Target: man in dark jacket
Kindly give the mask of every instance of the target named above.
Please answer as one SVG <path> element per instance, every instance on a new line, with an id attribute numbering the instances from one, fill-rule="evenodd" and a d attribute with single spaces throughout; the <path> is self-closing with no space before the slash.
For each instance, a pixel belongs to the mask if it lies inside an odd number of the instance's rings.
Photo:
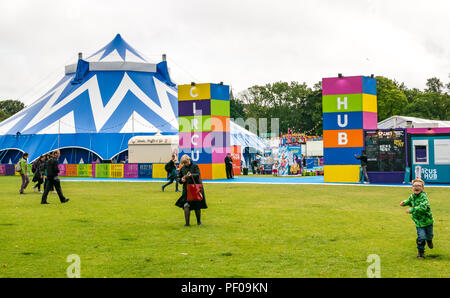
<path id="1" fill-rule="evenodd" d="M 59 164 L 58 160 L 60 156 L 60 151 L 56 150 L 50 158 L 47 165 L 47 175 L 48 183 L 46 184 L 44 192 L 42 197 L 41 204 L 48 204 L 47 201 L 47 197 L 49 192 L 53 186 L 57 192 L 58 195 L 61 202 L 61 203 L 65 203 L 69 201 L 69 199 L 64 197 L 64 196 L 61 189 L 60 181 L 58 177 L 59 169 Z"/>
<path id="2" fill-rule="evenodd" d="M 360 181 L 359 181 L 360 183 L 364 182 L 365 183 L 369 183 L 369 180 L 367 172 L 367 156 L 365 150 L 362 150 L 362 152 L 360 156 L 357 156 L 355 153 L 355 158 L 361 161 L 361 168 Z M 365 182 L 364 180 L 365 177 Z"/>
<path id="3" fill-rule="evenodd" d="M 230 153 L 228 153 L 224 160 L 226 168 L 226 171 L 227 179 L 233 179 L 233 161 Z"/>

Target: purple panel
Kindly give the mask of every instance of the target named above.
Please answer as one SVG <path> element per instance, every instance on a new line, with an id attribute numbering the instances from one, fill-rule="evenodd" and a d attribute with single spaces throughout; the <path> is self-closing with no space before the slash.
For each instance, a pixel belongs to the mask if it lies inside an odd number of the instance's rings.
<path id="1" fill-rule="evenodd" d="M 6 174 L 6 170 L 5 165 L 1 164 L 0 167 L 0 176 L 5 176 Z"/>
<path id="2" fill-rule="evenodd" d="M 59 171 L 58 176 L 66 176 L 67 172 L 67 168 L 66 164 L 60 164 L 58 165 Z"/>
<path id="3" fill-rule="evenodd" d="M 405 172 L 403 171 L 401 172 L 368 172 L 368 175 L 370 183 L 391 184 L 401 184 L 404 182 Z"/>
<path id="4" fill-rule="evenodd" d="M 331 78 L 323 78 L 322 83 L 323 95 L 328 95 L 351 94 L 357 94 L 362 93 L 362 76 L 352 76 L 354 77 Z"/>
<path id="5" fill-rule="evenodd" d="M 124 178 L 138 178 L 139 174 L 139 165 L 137 164 L 124 164 Z"/>
<path id="6" fill-rule="evenodd" d="M 92 177 L 94 178 L 96 177 L 95 172 L 96 174 L 96 166 L 94 166 L 98 163 L 101 163 L 97 161 L 98 162 L 93 162 L 92 165 Z"/>
<path id="7" fill-rule="evenodd" d="M 8 176 L 14 176 L 15 174 L 15 165 L 12 165 L 9 164 L 5 165 L 5 175 Z"/>
<path id="8" fill-rule="evenodd" d="M 192 100 L 188 101 L 179 101 L 178 104 L 178 116 L 192 116 L 211 115 L 211 101 L 209 100 Z"/>
<path id="9" fill-rule="evenodd" d="M 319 166 L 323 166 L 324 164 L 324 158 L 322 157 L 320 158 L 319 159 Z"/>
<path id="10" fill-rule="evenodd" d="M 373 112 L 363 112 L 363 129 L 377 129 L 377 113 Z"/>
<path id="11" fill-rule="evenodd" d="M 231 146 L 230 141 L 230 133 L 228 132 L 212 132 L 211 145 L 211 147 L 224 147 L 228 148 Z"/>

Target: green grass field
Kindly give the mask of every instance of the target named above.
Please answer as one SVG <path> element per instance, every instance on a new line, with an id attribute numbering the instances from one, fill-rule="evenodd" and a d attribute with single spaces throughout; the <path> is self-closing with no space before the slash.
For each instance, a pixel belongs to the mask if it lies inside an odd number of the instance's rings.
<path id="1" fill-rule="evenodd" d="M 49 196 L 49 205 L 40 205 L 40 195 L 32 192 L 30 185 L 27 195 L 18 195 L 19 177 L 0 177 L 0 277 L 66 277 L 67 255 L 76 254 L 81 257 L 81 277 L 366 277 L 369 255 L 376 254 L 381 257 L 381 277 L 450 277 L 450 190 L 446 188 L 427 188 L 435 221 L 435 249 L 426 251 L 426 260 L 417 260 L 415 243 L 416 231 L 413 222 L 398 204 L 410 194 L 410 188 L 298 185 L 205 184 L 208 209 L 203 212 L 203 226 L 184 227 L 183 211 L 173 205 L 180 194 L 173 192 L 174 186 L 169 186 L 163 194 L 160 189 L 162 183 L 112 183 L 62 182 L 64 194 L 72 200 L 66 204 L 60 204 L 55 193 Z M 191 225 L 196 222 L 192 212 Z"/>

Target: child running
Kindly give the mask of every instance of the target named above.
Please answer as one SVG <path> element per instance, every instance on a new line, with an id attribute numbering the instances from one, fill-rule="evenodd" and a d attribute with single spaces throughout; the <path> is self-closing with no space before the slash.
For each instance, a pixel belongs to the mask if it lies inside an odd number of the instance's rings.
<path id="1" fill-rule="evenodd" d="M 434 221 L 431 210 L 429 202 L 427 195 L 424 191 L 424 181 L 420 179 L 414 179 L 413 182 L 413 194 L 411 194 L 407 200 L 401 202 L 400 206 L 410 206 L 411 208 L 407 209 L 405 213 L 410 214 L 416 226 L 417 232 L 417 238 L 416 242 L 417 244 L 418 252 L 417 259 L 425 259 L 425 242 L 431 250 L 433 247 L 433 225 Z"/>

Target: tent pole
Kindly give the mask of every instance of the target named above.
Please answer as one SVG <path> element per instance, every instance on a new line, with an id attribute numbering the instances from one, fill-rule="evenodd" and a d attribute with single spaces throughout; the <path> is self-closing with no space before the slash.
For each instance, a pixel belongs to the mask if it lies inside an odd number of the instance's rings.
<path id="1" fill-rule="evenodd" d="M 58 121 L 58 148 L 57 149 L 61 148 L 60 147 L 60 118 Z"/>
<path id="2" fill-rule="evenodd" d="M 132 137 L 134 137 L 134 112 L 133 110 L 132 117 Z"/>

